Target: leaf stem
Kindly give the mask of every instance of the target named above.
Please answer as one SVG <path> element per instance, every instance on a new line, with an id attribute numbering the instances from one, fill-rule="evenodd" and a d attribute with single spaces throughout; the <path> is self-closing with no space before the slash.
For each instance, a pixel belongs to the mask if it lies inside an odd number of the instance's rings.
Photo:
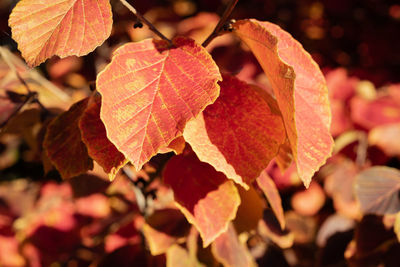
<path id="1" fill-rule="evenodd" d="M 222 30 L 226 22 L 230 16 L 232 12 L 238 1 L 239 0 L 230 0 L 221 18 L 216 26 L 213 31 L 202 44 L 203 47 L 205 47 L 215 38 L 221 34 L 221 30 Z"/>
<path id="2" fill-rule="evenodd" d="M 151 31 L 152 31 L 162 39 L 165 40 L 172 46 L 172 41 L 169 39 L 164 35 L 149 21 L 140 13 L 130 4 L 125 0 L 120 0 L 121 3 L 127 8 L 142 22 L 148 26 Z"/>

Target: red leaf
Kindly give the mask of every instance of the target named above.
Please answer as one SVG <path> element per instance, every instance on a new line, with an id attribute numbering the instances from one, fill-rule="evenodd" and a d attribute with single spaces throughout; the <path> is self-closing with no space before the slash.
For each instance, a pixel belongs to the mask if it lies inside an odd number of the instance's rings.
<path id="1" fill-rule="evenodd" d="M 278 153 L 279 147 L 285 140 L 286 136 L 282 120 L 277 107 L 272 98 L 260 89 L 250 86 L 231 76 L 224 75 L 223 80 L 220 84 L 221 88 L 220 95 L 214 104 L 207 107 L 199 117 L 189 122 L 184 132 L 184 138 L 191 146 L 201 161 L 209 163 L 217 170 L 222 172 L 229 178 L 247 188 L 249 183 L 257 177 L 262 170 L 266 168 L 270 160 Z"/>
<path id="2" fill-rule="evenodd" d="M 296 167 L 294 163 L 290 164 L 288 168 L 283 172 L 282 172 L 280 167 L 278 166 L 276 162 L 272 162 L 268 167 L 266 170 L 269 175 L 273 180 L 278 189 L 279 190 L 283 190 L 289 188 L 293 186 L 298 186 L 302 183 L 297 173 Z"/>
<path id="3" fill-rule="evenodd" d="M 95 218 L 105 218 L 111 215 L 111 211 L 110 202 L 108 198 L 102 194 L 101 193 L 97 193 L 89 196 L 78 198 L 75 203 L 77 213 L 87 216 Z"/>
<path id="4" fill-rule="evenodd" d="M 306 186 L 310 184 L 313 175 L 326 160 L 330 156 L 333 144 L 332 138 L 329 132 L 331 117 L 327 90 L 324 78 L 317 65 L 297 41 L 276 25 L 268 22 L 261 22 L 253 19 L 239 21 L 234 24 L 235 32 L 250 48 L 263 68 L 271 84 L 281 111 L 299 175 Z"/>
<path id="5" fill-rule="evenodd" d="M 190 223 L 194 225 L 200 233 L 203 240 L 204 247 L 208 246 L 216 238 L 227 229 L 229 222 L 234 219 L 240 202 L 240 198 L 237 190 L 233 182 L 227 179 L 224 174 L 215 170 L 211 165 L 199 161 L 195 154 L 179 155 L 172 158 L 166 165 L 163 175 L 165 183 L 171 186 L 174 192 L 175 202 Z"/>
<path id="6" fill-rule="evenodd" d="M 111 6 L 108 0 L 63 0 L 55 2 L 51 1 L 31 0 L 21 0 L 16 6 L 10 15 L 9 22 L 14 40 L 18 43 L 18 47 L 29 66 L 36 66 L 52 56 L 57 55 L 61 57 L 65 57 L 71 55 L 82 56 L 87 54 L 103 43 L 110 36 L 112 25 L 112 19 Z"/>
<path id="7" fill-rule="evenodd" d="M 212 251 L 214 255 L 224 266 L 239 267 L 244 267 L 257 266 L 254 262 L 250 253 L 248 249 L 245 245 L 240 243 L 238 236 L 233 226 L 229 224 L 228 230 L 217 238 L 212 245 Z"/>
<path id="8" fill-rule="evenodd" d="M 256 180 L 259 187 L 261 188 L 265 195 L 275 215 L 279 222 L 281 229 L 285 229 L 285 224 L 284 213 L 282 205 L 282 201 L 277 188 L 274 182 L 270 176 L 268 174 L 266 170 L 264 170 Z"/>
<path id="9" fill-rule="evenodd" d="M 331 103 L 332 118 L 331 129 L 331 133 L 334 137 L 338 136 L 343 133 L 350 130 L 353 126 L 349 115 L 349 111 L 346 106 L 345 103 L 340 100 L 332 100 Z"/>
<path id="10" fill-rule="evenodd" d="M 325 79 L 326 77 L 327 88 L 328 86 L 329 94 L 331 99 L 340 100 L 341 102 L 345 102 L 351 99 L 354 95 L 356 91 L 357 84 L 359 83 L 359 79 L 355 77 L 349 77 L 346 69 L 340 68 L 336 68 L 338 69 L 333 70 L 326 74 Z"/>
<path id="11" fill-rule="evenodd" d="M 46 151 L 49 158 L 63 178 L 69 178 L 83 173 L 93 168 L 93 161 L 89 156 L 85 144 L 82 142 L 80 130 L 78 126 L 79 121 L 88 104 L 89 98 L 85 98 L 85 99 L 75 104 L 67 111 L 63 113 L 53 120 L 48 126 L 43 145 L 45 151 Z"/>
<path id="12" fill-rule="evenodd" d="M 373 100 L 369 100 L 359 97 L 355 97 L 350 101 L 351 107 L 351 116 L 353 121 L 364 128 L 369 130 L 377 126 L 394 123 L 400 123 L 400 99 L 397 99 L 389 95 L 385 95 L 377 98 Z"/>
<path id="13" fill-rule="evenodd" d="M 181 135 L 187 121 L 199 114 L 206 106 L 214 102 L 219 93 L 219 87 L 216 82 L 221 79 L 218 68 L 208 53 L 190 39 L 175 38 L 173 48 L 168 48 L 168 43 L 164 41 L 145 40 L 137 43 L 130 43 L 123 46 L 115 52 L 111 63 L 97 76 L 97 89 L 102 95 L 101 118 L 105 125 L 109 139 L 134 165 L 138 169 L 161 149 L 167 147 L 172 140 Z"/>
<path id="14" fill-rule="evenodd" d="M 119 169 L 125 165 L 127 161 L 121 152 L 119 152 L 116 148 L 108 139 L 106 134 L 106 130 L 103 123 L 100 119 L 100 107 L 101 103 L 100 97 L 95 97 L 93 103 L 91 103 L 83 113 L 79 122 L 79 126 L 81 133 L 82 140 L 86 146 L 90 157 L 96 161 L 104 170 L 109 175 L 110 181 L 114 178 Z"/>

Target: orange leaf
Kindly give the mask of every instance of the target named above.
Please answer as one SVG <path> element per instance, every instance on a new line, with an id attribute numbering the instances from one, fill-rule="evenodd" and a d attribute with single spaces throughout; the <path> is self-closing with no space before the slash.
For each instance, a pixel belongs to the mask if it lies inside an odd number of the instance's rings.
<path id="1" fill-rule="evenodd" d="M 320 185 L 316 182 L 312 182 L 308 188 L 297 192 L 292 196 L 291 201 L 291 205 L 294 211 L 299 214 L 305 216 L 313 216 L 317 214 L 319 210 L 323 207 L 324 203 L 325 203 L 326 197 L 323 190 Z"/>
<path id="2" fill-rule="evenodd" d="M 216 82 L 221 79 L 218 68 L 206 50 L 189 39 L 181 38 L 175 38 L 173 47 L 169 49 L 167 41 L 157 41 L 149 39 L 136 43 L 129 43 L 121 47 L 115 52 L 111 63 L 97 76 L 97 89 L 102 95 L 101 118 L 105 125 L 108 137 L 114 144 L 132 163 L 138 169 L 161 149 L 167 147 L 172 140 L 181 135 L 187 121 L 199 114 L 206 106 L 214 102 L 219 93 L 219 87 Z"/>
<path id="3" fill-rule="evenodd" d="M 240 196 L 241 202 L 236 214 L 233 224 L 236 230 L 239 234 L 245 232 L 250 232 L 257 228 L 258 221 L 263 218 L 263 212 L 266 207 L 266 204 L 264 199 L 260 197 L 259 193 L 255 190 L 253 186 L 250 186 L 248 191 L 241 187 L 237 187 Z"/>
<path id="4" fill-rule="evenodd" d="M 55 118 L 49 125 L 47 129 L 43 144 L 44 150 L 46 151 L 49 158 L 63 178 L 69 178 L 83 173 L 93 168 L 93 161 L 89 156 L 85 145 L 81 139 L 81 135 L 78 123 L 88 104 L 89 98 L 86 98 L 75 104 L 67 111 Z"/>
<path id="5" fill-rule="evenodd" d="M 194 153 L 187 155 L 178 155 L 173 157 L 166 165 L 163 175 L 165 183 L 171 186 L 174 192 L 174 198 L 177 205 L 189 222 L 195 226 L 199 232 L 203 240 L 204 247 L 208 246 L 216 238 L 227 229 L 229 222 L 235 218 L 238 207 L 240 203 L 240 198 L 237 190 L 233 182 L 227 179 L 224 174 L 215 170 L 211 165 L 201 162 Z"/>
<path id="6" fill-rule="evenodd" d="M 229 224 L 228 230 L 224 233 L 219 236 L 212 244 L 212 251 L 214 255 L 224 266 L 239 267 L 244 267 L 257 266 L 253 260 L 251 255 L 248 249 L 245 245 L 241 243 L 235 230 L 233 226 Z"/>
<path id="7" fill-rule="evenodd" d="M 293 157 L 290 144 L 288 139 L 286 139 L 284 143 L 280 146 L 278 153 L 275 159 L 277 164 L 280 169 L 282 173 L 286 171 L 291 165 L 293 160 Z"/>
<path id="8" fill-rule="evenodd" d="M 110 36 L 112 25 L 112 19 L 111 6 L 108 0 L 63 0 L 59 1 L 23 0 L 16 5 L 10 16 L 9 22 L 14 40 L 18 43 L 18 47 L 29 66 L 36 66 L 53 56 L 57 55 L 63 58 L 71 55 L 82 56 L 87 54 L 103 43 Z"/>
<path id="9" fill-rule="evenodd" d="M 127 162 L 125 158 L 107 138 L 106 131 L 103 123 L 100 119 L 100 109 L 101 101 L 100 97 L 95 97 L 93 103 L 90 104 L 84 112 L 79 122 L 79 126 L 81 133 L 82 140 L 86 146 L 90 157 L 96 161 L 104 170 L 109 175 L 110 181 L 114 178 L 119 169 L 124 166 Z"/>
<path id="10" fill-rule="evenodd" d="M 198 262 L 197 258 L 193 257 L 188 250 L 178 245 L 174 245 L 166 251 L 166 267 L 202 267 L 206 266 L 204 265 L 199 262 Z"/>
<path id="11" fill-rule="evenodd" d="M 75 202 L 77 214 L 78 213 L 82 215 L 91 217 L 96 218 L 105 218 L 109 216 L 111 216 L 111 210 L 112 212 L 110 205 L 109 200 L 107 197 L 100 193 L 95 193 L 85 197 L 78 198 Z"/>
<path id="12" fill-rule="evenodd" d="M 160 149 L 159 152 L 160 153 L 166 153 L 173 152 L 176 154 L 180 154 L 184 151 L 186 143 L 183 137 L 181 136 L 179 136 L 171 141 L 168 146 L 168 147 Z"/>
<path id="13" fill-rule="evenodd" d="M 262 22 L 252 19 L 250 20 L 241 20 L 234 24 L 235 33 L 248 45 L 260 63 L 270 82 L 273 89 L 282 114 L 295 162 L 296 162 L 299 175 L 306 186 L 310 184 L 313 175 L 331 154 L 333 143 L 329 130 L 331 118 L 327 87 L 323 76 L 319 68 L 302 46 L 286 32 L 276 25 L 268 22 Z"/>
<path id="14" fill-rule="evenodd" d="M 12 236 L 0 235 L 0 261 L 2 264 L 2 266 L 11 266 L 20 267 L 25 266 L 27 265 L 26 261 L 19 251 L 19 244 L 18 240 L 14 237 Z"/>
<path id="15" fill-rule="evenodd" d="M 284 213 L 282 205 L 282 201 L 277 188 L 273 180 L 272 179 L 265 170 L 264 170 L 256 180 L 258 185 L 264 193 L 275 215 L 279 222 L 281 229 L 285 229 L 285 224 Z"/>
<path id="16" fill-rule="evenodd" d="M 279 147 L 285 140 L 286 135 L 281 117 L 278 110 L 273 107 L 273 99 L 260 89 L 252 87 L 232 76 L 224 75 L 221 83 L 221 91 L 220 95 L 214 104 L 207 107 L 199 117 L 187 123 L 184 133 L 184 137 L 198 156 L 201 161 L 209 163 L 217 170 L 222 172 L 229 178 L 240 184 L 247 189 L 249 183 L 259 175 L 262 170 L 266 168 L 270 160 L 278 153 Z"/>

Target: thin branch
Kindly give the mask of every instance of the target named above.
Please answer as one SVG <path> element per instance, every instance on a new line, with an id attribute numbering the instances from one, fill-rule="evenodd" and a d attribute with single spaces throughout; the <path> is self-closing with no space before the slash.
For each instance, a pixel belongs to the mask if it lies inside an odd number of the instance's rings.
<path id="1" fill-rule="evenodd" d="M 26 96 L 25 100 L 14 110 L 4 122 L 0 124 L 0 132 L 1 132 L 3 127 L 7 125 L 7 124 L 13 117 L 17 115 L 22 108 L 31 101 L 37 96 L 37 93 L 35 92 L 29 92 Z"/>
<path id="2" fill-rule="evenodd" d="M 152 31 L 157 35 L 164 40 L 166 40 L 172 47 L 172 41 L 169 39 L 159 31 L 157 29 L 153 24 L 149 21 L 140 13 L 131 5 L 125 0 L 120 0 L 121 3 L 126 7 L 142 22 L 148 26 L 151 31 Z"/>
<path id="3" fill-rule="evenodd" d="M 49 112 L 47 108 L 39 101 L 38 97 L 37 92 L 32 91 L 26 81 L 22 78 L 17 69 L 10 59 L 8 54 L 2 49 L 0 49 L 0 54 L 5 62 L 15 75 L 20 83 L 24 86 L 27 92 L 25 100 L 21 103 L 21 105 L 17 107 L 9 117 L 0 125 L 0 129 L 4 127 L 8 122 L 11 119 L 27 104 L 30 103 L 37 103 L 41 109 L 45 112 Z"/>
<path id="4" fill-rule="evenodd" d="M 239 0 L 230 0 L 221 18 L 216 26 L 214 30 L 207 38 L 202 44 L 203 47 L 205 47 L 216 37 L 220 35 L 221 31 L 226 23 L 232 12 L 238 1 Z"/>

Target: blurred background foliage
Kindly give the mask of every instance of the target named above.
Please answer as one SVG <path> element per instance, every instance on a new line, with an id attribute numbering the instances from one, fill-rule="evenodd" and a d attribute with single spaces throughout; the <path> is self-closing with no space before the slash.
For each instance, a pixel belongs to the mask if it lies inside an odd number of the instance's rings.
<path id="1" fill-rule="evenodd" d="M 359 1 L 333 0 L 318 1 L 304 0 L 240 0 L 231 17 L 236 19 L 253 18 L 274 22 L 293 35 L 313 57 L 326 75 L 333 113 L 332 133 L 336 143 L 334 155 L 315 177 L 309 189 L 304 189 L 292 165 L 283 175 L 274 162 L 266 169 L 280 190 L 287 228 L 281 232 L 270 209 L 264 209 L 264 215 L 256 230 L 243 237 L 251 254 L 260 266 L 379 266 L 398 266 L 400 216 L 386 213 L 384 209 L 369 215 L 356 199 L 354 187 L 357 177 L 367 177 L 362 171 L 378 164 L 400 169 L 400 85 L 400 4 L 396 1 L 370 0 Z M 0 44 L 10 50 L 9 59 L 46 108 L 44 111 L 35 103 L 29 105 L 10 121 L 0 134 L 0 266 L 163 266 L 179 255 L 180 260 L 194 248 L 198 261 L 207 266 L 218 266 L 210 248 L 203 249 L 196 233 L 181 214 L 171 205 L 172 191 L 161 183 L 160 173 L 170 154 L 156 156 L 138 173 L 128 165 L 111 184 L 99 166 L 87 174 L 64 182 L 43 153 L 41 146 L 46 125 L 58 114 L 93 91 L 96 75 L 109 61 L 112 50 L 125 42 L 141 40 L 154 35 L 146 28 L 134 29 L 135 19 L 117 0 L 113 0 L 114 27 L 111 37 L 100 47 L 85 57 L 52 58 L 34 70 L 27 68 L 19 58 L 16 43 L 12 40 L 7 21 L 16 0 L 0 0 Z M 130 1 L 169 38 L 182 33 L 202 42 L 212 30 L 227 1 L 204 0 L 200 1 L 180 0 L 160 1 Z M 243 80 L 261 85 L 268 82 L 251 54 L 228 34 L 213 41 L 208 49 L 222 70 L 236 75 Z M 10 90 L 18 101 L 25 89 L 11 72 L 9 67 L 0 57 L 0 97 Z M 148 243 L 160 241 L 160 233 L 164 234 L 162 243 L 172 247 L 169 253 L 156 256 L 151 255 Z M 388 184 L 394 189 L 388 197 L 398 201 L 397 192 L 400 182 Z M 268 204 L 249 201 L 247 210 Z M 187 244 L 187 251 L 171 244 Z M 0 110 L 0 123 L 8 116 Z M 383 178 L 381 183 L 373 186 L 387 185 Z M 236 222 L 237 229 L 245 222 Z M 7 103 L 17 107 L 20 102 Z"/>

